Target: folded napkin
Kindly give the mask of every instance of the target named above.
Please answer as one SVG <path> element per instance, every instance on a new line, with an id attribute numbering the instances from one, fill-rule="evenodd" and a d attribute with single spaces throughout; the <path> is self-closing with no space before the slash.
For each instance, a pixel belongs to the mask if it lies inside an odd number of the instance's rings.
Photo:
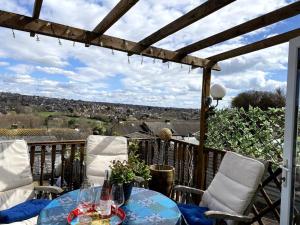
<path id="1" fill-rule="evenodd" d="M 51 202 L 51 200 L 41 199 L 33 199 L 24 202 L 13 207 L 2 211 L 0 211 L 0 223 L 4 223 L 6 224 L 29 219 L 38 215 L 39 215 L 40 211 L 45 207 Z"/>

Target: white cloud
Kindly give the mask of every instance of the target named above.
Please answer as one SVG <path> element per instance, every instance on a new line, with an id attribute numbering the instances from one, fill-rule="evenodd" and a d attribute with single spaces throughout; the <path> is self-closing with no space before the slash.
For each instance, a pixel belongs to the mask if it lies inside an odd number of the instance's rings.
<path id="1" fill-rule="evenodd" d="M 157 60 L 154 65 L 151 59 L 145 58 L 141 66 L 141 56 L 131 56 L 129 65 L 125 53 L 116 52 L 113 56 L 110 50 L 91 46 L 87 48 L 77 42 L 74 48 L 71 42 L 62 40 L 62 46 L 58 45 L 58 40 L 50 37 L 40 36 L 39 43 L 27 33 L 15 31 L 16 35 L 15 40 L 12 36 L 11 30 L 0 28 L 0 39 L 5 40 L 0 47 L 0 59 L 6 61 L 13 60 L 17 63 L 3 66 L 9 66 L 9 73 L 0 79 L 0 86 L 2 90 L 14 90 L 21 93 L 44 94 L 48 96 L 102 101 L 182 107 L 199 107 L 201 91 L 201 70 L 197 69 L 188 74 L 189 67 L 171 63 L 169 67 Z M 229 90 L 225 101 L 229 102 L 231 97 L 241 91 L 251 89 L 271 90 L 279 86 L 285 86 L 287 57 L 287 45 L 282 45 L 229 60 L 220 63 L 222 71 L 213 73 L 213 82 L 219 82 L 225 84 Z M 272 0 L 268 1 L 254 0 L 239 0 L 225 7 L 212 15 L 205 18 L 161 41 L 155 45 L 171 49 L 176 49 L 182 46 L 199 40 L 287 4 L 286 0 Z M 158 5 L 156 0 L 140 1 L 114 25 L 108 30 L 107 34 L 136 41 L 140 40 L 205 1 L 192 0 L 182 1 L 177 0 L 173 1 L 161 0 Z M 118 1 L 114 0 L 44 0 L 40 18 L 92 30 Z M 245 44 L 245 37 L 240 37 L 195 53 L 200 56 L 207 57 Z M 20 13 L 31 14 L 33 1 L 4 0 L 0 8 Z M 260 33 L 268 36 L 272 35 L 268 28 L 250 33 L 247 37 Z M 52 75 L 61 75 L 69 81 L 53 80 Z M 117 79 L 120 87 L 111 90 L 109 86 Z M 32 73 L 42 73 L 44 78 L 34 78 Z M 274 72 L 283 74 L 275 78 L 269 75 Z M 80 62 L 71 64 L 74 60 Z"/>

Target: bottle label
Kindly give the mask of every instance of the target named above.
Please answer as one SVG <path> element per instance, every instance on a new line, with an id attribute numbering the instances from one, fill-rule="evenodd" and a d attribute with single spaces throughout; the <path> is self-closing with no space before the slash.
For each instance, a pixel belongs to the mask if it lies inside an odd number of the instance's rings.
<path id="1" fill-rule="evenodd" d="M 111 200 L 100 200 L 99 208 L 99 212 L 101 216 L 107 216 L 111 215 Z"/>

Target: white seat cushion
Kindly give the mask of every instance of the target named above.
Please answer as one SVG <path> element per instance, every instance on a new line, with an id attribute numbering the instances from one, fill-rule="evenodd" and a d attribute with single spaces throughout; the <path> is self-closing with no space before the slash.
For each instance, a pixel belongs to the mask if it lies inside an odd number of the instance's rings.
<path id="1" fill-rule="evenodd" d="M 33 192 L 34 186 L 32 182 L 31 184 L 13 189 L 7 191 L 1 192 L 0 193 L 0 210 L 4 210 L 12 207 L 25 201 L 33 198 L 34 196 L 34 190 Z"/>
<path id="2" fill-rule="evenodd" d="M 30 166 L 29 160 L 29 156 L 27 144 L 24 140 L 15 140 L 13 141 L 1 141 L 0 144 L 0 192 L 9 190 L 23 186 L 31 184 L 33 181 Z"/>
<path id="3" fill-rule="evenodd" d="M 127 139 L 124 137 L 108 136 L 90 135 L 87 140 L 87 152 L 86 165 L 87 169 L 86 170 L 87 176 L 90 182 L 101 185 L 103 182 L 105 174 L 105 170 L 109 170 L 110 165 L 113 160 L 119 160 L 121 161 L 128 160 Z"/>
<path id="4" fill-rule="evenodd" d="M 202 199 L 200 205 L 206 207 L 212 210 L 222 211 L 230 213 L 244 214 L 247 208 L 251 202 L 253 198 L 264 173 L 265 169 L 264 164 L 256 160 L 242 156 L 236 153 L 231 152 L 227 152 L 224 157 L 218 172 L 208 188 L 205 192 Z"/>

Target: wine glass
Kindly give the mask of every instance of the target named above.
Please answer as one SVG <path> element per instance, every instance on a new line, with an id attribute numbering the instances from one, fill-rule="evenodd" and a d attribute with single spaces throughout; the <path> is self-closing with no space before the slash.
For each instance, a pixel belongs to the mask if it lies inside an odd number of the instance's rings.
<path id="1" fill-rule="evenodd" d="M 77 205 L 77 206 L 81 213 L 83 214 L 79 215 L 79 222 L 82 223 L 88 223 L 92 221 L 92 218 L 86 214 L 91 207 L 92 207 L 94 195 L 93 190 L 88 184 L 83 184 L 80 189 L 78 194 Z"/>
<path id="2" fill-rule="evenodd" d="M 111 192 L 112 200 L 112 205 L 114 206 L 116 214 L 117 214 L 118 210 L 119 207 L 124 204 L 125 199 L 124 195 L 123 184 L 114 184 L 113 183 Z"/>

